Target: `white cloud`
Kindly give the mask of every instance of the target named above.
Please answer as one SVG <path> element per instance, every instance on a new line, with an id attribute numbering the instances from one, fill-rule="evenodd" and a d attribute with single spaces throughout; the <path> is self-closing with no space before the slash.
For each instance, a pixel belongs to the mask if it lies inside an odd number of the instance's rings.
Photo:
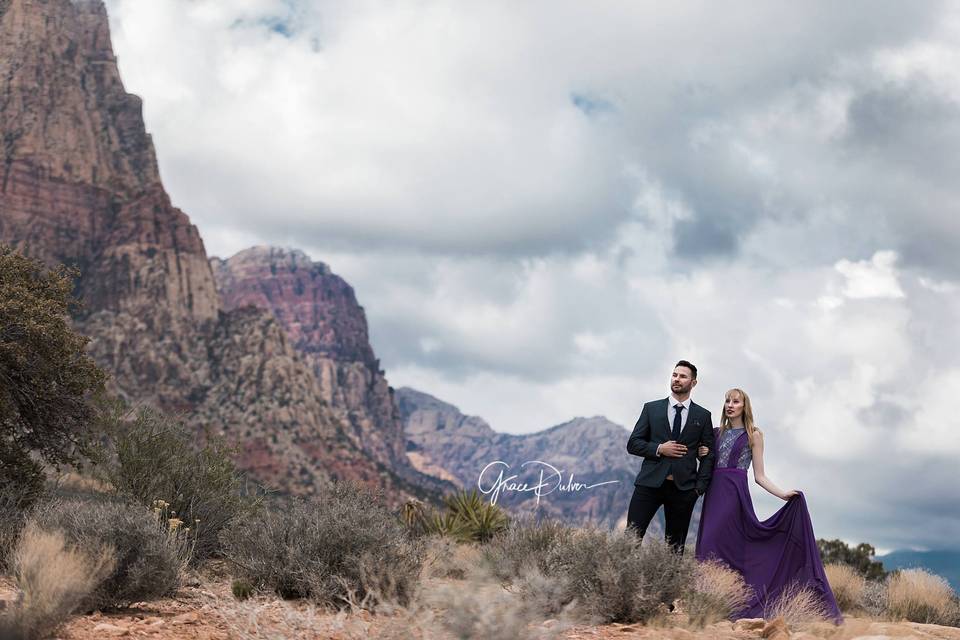
<path id="1" fill-rule="evenodd" d="M 960 536 L 957 523 L 937 520 L 923 493 L 938 482 L 948 422 L 941 420 L 957 381 L 948 364 L 960 358 L 952 328 L 960 321 L 956 171 L 960 126 L 955 8 L 945 17 L 931 5 L 828 5 L 805 5 L 616 3 L 600 5 L 494 2 L 467 4 L 254 0 L 107 1 L 115 44 L 127 89 L 141 95 L 167 189 L 200 228 L 209 252 L 223 256 L 257 243 L 294 244 L 350 281 L 368 315 L 372 341 L 393 386 L 412 385 L 486 418 L 498 431 L 534 431 L 582 415 L 602 414 L 630 428 L 643 401 L 666 395 L 668 374 L 677 358 L 687 357 L 702 367 L 695 399 L 716 413 L 725 390 L 735 385 L 749 390 L 768 438 L 768 471 L 779 484 L 807 490 L 818 533 L 898 547 L 915 542 L 900 513 L 927 513 L 932 523 L 924 543 L 933 547 Z M 922 471 L 919 484 L 890 481 L 892 474 Z M 893 448 L 911 451 L 908 460 L 890 459 Z M 854 507 L 864 517 L 859 529 L 847 516 Z M 778 506 L 760 496 L 760 509 Z"/>
<path id="2" fill-rule="evenodd" d="M 895 268 L 898 257 L 895 251 L 877 251 L 869 261 L 852 262 L 845 259 L 838 261 L 835 265 L 836 270 L 846 277 L 846 283 L 842 291 L 845 296 L 853 299 L 876 298 L 896 298 L 903 297 L 904 293 L 899 284 Z"/>

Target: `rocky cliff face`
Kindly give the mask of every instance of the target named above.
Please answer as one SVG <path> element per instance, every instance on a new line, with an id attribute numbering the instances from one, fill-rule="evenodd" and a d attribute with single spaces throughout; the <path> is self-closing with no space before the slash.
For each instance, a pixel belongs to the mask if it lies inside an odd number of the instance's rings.
<path id="1" fill-rule="evenodd" d="M 365 314 L 351 286 L 322 262 L 313 262 L 301 251 L 271 247 L 253 247 L 225 260 L 212 258 L 211 263 L 224 308 L 234 310 L 250 306 L 269 310 L 285 330 L 291 344 L 311 368 L 319 383 L 321 397 L 345 426 L 346 436 L 370 457 L 413 483 L 448 491 L 453 489 L 452 485 L 417 471 L 408 460 L 403 426 L 390 388 L 370 345 Z"/>
<path id="2" fill-rule="evenodd" d="M 24 251 L 54 262 L 77 264 L 84 274 L 79 291 L 90 309 L 136 313 L 149 324 L 167 326 L 216 318 L 219 302 L 200 236 L 185 214 L 171 205 L 160 181 L 153 145 L 143 125 L 140 99 L 124 92 L 111 46 L 106 15 L 102 3 L 43 0 L 6 0 L 0 20 L 0 173 L 0 237 Z"/>
<path id="3" fill-rule="evenodd" d="M 113 376 L 113 389 L 133 402 L 149 402 L 169 411 L 182 412 L 190 423 L 224 433 L 242 447 L 241 464 L 278 489 L 301 493 L 331 479 L 356 479 L 385 490 L 393 502 L 410 495 L 436 500 L 436 492 L 403 478 L 386 463 L 397 444 L 381 443 L 385 456 L 374 459 L 357 443 L 354 426 L 330 405 L 329 389 L 287 336 L 287 328 L 268 311 L 233 305 L 222 307 L 200 235 L 184 213 L 172 206 L 159 177 L 153 146 L 142 121 L 140 99 L 124 92 L 110 43 L 106 13 L 100 0 L 0 0 L 0 240 L 44 260 L 78 265 L 82 274 L 76 289 L 87 307 L 76 319 L 79 329 L 92 337 L 91 352 Z M 368 345 L 365 353 L 359 341 L 343 348 L 366 363 L 375 363 Z"/>
<path id="4" fill-rule="evenodd" d="M 484 491 L 495 485 L 502 469 L 504 479 L 516 474 L 512 482 L 532 488 L 543 482 L 539 504 L 533 491 L 520 488 L 503 488 L 496 501 L 514 512 L 539 512 L 568 522 L 584 525 L 590 523 L 612 528 L 624 528 L 635 477 L 641 463 L 640 459 L 625 452 L 629 430 L 602 417 L 580 418 L 532 434 L 516 435 L 498 433 L 479 417 L 463 415 L 456 407 L 424 393 L 405 387 L 395 393 L 407 436 L 411 458 L 436 475 L 446 472 L 467 489 L 478 488 L 478 480 Z M 662 530 L 662 516 L 651 523 L 650 533 L 659 535 Z M 698 507 L 688 540 L 694 540 L 698 521 Z M 543 464 L 522 465 L 529 460 L 551 464 L 560 474 Z M 492 466 L 483 473 L 484 467 L 496 461 L 505 463 Z M 590 488 L 586 486 L 610 481 L 614 482 Z"/>

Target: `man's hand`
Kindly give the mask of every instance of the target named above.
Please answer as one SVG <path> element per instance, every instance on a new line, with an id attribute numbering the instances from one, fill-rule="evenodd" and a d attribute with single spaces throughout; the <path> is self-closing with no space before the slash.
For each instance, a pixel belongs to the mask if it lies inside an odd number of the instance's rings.
<path id="1" fill-rule="evenodd" d="M 698 449 L 698 457 L 703 457 L 707 455 L 709 451 L 709 448 L 705 446 L 700 446 Z"/>
<path id="2" fill-rule="evenodd" d="M 684 456 L 687 452 L 687 446 L 672 440 L 663 443 L 659 445 L 658 450 L 661 456 L 678 458 Z"/>

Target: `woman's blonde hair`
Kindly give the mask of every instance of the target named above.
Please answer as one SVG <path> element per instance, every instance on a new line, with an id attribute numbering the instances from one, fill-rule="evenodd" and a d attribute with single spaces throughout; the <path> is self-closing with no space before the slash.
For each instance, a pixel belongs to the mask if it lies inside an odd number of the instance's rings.
<path id="1" fill-rule="evenodd" d="M 757 429 L 756 428 L 750 399 L 746 392 L 738 388 L 732 388 L 725 393 L 724 400 L 724 406 L 721 411 L 721 419 L 719 433 L 721 436 L 725 430 L 733 428 L 731 421 L 726 414 L 725 409 L 726 400 L 734 393 L 738 393 L 743 402 L 743 413 L 742 418 L 750 446 L 752 446 Z"/>

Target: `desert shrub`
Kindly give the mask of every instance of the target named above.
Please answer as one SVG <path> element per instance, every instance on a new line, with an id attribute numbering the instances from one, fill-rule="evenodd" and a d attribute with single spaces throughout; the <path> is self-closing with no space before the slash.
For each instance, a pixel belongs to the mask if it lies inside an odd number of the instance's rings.
<path id="1" fill-rule="evenodd" d="M 235 579 L 231 584 L 231 592 L 237 600 L 246 600 L 253 596 L 256 590 L 254 586 L 247 579 Z"/>
<path id="2" fill-rule="evenodd" d="M 222 439 L 208 436 L 202 445 L 198 443 L 197 435 L 180 421 L 149 407 L 142 407 L 133 414 L 119 414 L 109 421 L 108 431 L 111 443 L 111 453 L 102 466 L 106 477 L 120 494 L 131 497 L 146 506 L 152 506 L 155 500 L 162 499 L 195 529 L 194 561 L 206 558 L 218 551 L 218 534 L 232 521 L 250 514 L 258 505 L 258 499 L 246 495 L 244 479 L 233 462 L 232 451 Z"/>
<path id="3" fill-rule="evenodd" d="M 91 609 L 126 606 L 132 603 L 175 593 L 181 582 L 183 572 L 190 556 L 193 541 L 187 528 L 180 523 L 175 514 L 159 507 L 154 513 L 135 502 L 123 500 L 91 500 L 61 499 L 41 506 L 31 520 L 45 530 L 62 530 L 68 542 L 86 552 L 94 552 L 106 545 L 114 549 L 115 565 L 112 572 L 97 584 L 85 606 Z"/>
<path id="4" fill-rule="evenodd" d="M 956 614 L 955 595 L 946 580 L 923 569 L 915 568 L 901 570 L 890 577 L 887 584 L 887 614 L 896 619 L 904 618 L 911 621 L 924 623 L 949 624 Z"/>
<path id="5" fill-rule="evenodd" d="M 286 598 L 302 597 L 325 603 L 341 605 L 349 599 L 370 603 L 393 602 L 406 605 L 414 593 L 423 558 L 423 543 L 411 538 L 401 521 L 384 506 L 379 495 L 355 483 L 335 483 L 323 489 L 312 499 L 293 499 L 279 508 L 274 506 L 223 531 L 220 537 L 225 556 L 234 564 L 240 577 L 248 580 L 255 586 L 269 589 Z"/>
<path id="6" fill-rule="evenodd" d="M 534 521 L 530 516 L 512 521 L 505 530 L 494 537 L 483 549 L 483 560 L 495 577 L 503 581 L 510 581 L 533 569 L 545 574 L 549 569 L 547 565 L 553 550 L 560 545 L 567 545 L 574 533 L 574 529 L 558 521 L 550 520 Z"/>
<path id="7" fill-rule="evenodd" d="M 621 531 L 614 532 L 597 529 L 578 529 L 551 547 L 543 564 L 545 571 L 541 574 L 548 579 L 557 581 L 557 591 L 546 605 L 545 615 L 560 613 L 569 607 L 572 615 L 593 622 L 645 622 L 651 620 L 682 594 L 685 585 L 693 579 L 694 561 L 677 555 L 663 542 L 651 539 L 642 544 L 633 533 Z M 520 581 L 520 592 L 526 598 L 539 597 L 530 591 L 527 581 Z"/>
<path id="8" fill-rule="evenodd" d="M 764 619 L 771 620 L 781 618 L 791 627 L 824 620 L 829 616 L 825 605 L 817 592 L 808 586 L 795 582 L 783 589 L 776 599 L 767 603 L 764 609 Z"/>
<path id="9" fill-rule="evenodd" d="M 478 545 L 471 543 L 459 543 L 448 537 L 432 535 L 424 538 L 424 560 L 422 573 L 425 577 L 438 578 L 448 578 L 463 580 L 475 573 L 481 565 L 482 557 Z"/>
<path id="10" fill-rule="evenodd" d="M 7 467 L 0 470 L 0 573 L 8 570 L 12 555 L 17 545 L 20 534 L 32 509 L 39 500 L 43 493 L 43 487 L 42 474 L 38 475 L 28 474 L 22 479 L 10 476 L 16 476 L 16 470 Z"/>
<path id="11" fill-rule="evenodd" d="M 838 605 L 842 611 L 848 611 L 860 606 L 866 582 L 863 576 L 852 567 L 846 564 L 833 563 L 824 566 L 825 573 Z"/>
<path id="12" fill-rule="evenodd" d="M 552 619 L 550 624 L 544 624 L 542 601 L 556 592 L 557 582 L 548 580 L 536 573 L 526 574 L 522 579 L 529 586 L 529 593 L 543 596 L 533 599 L 521 598 L 503 589 L 487 576 L 476 575 L 465 585 L 441 584 L 430 589 L 424 596 L 423 600 L 426 605 L 441 612 L 438 620 L 444 629 L 454 637 L 462 640 L 486 640 L 490 638 L 514 638 L 518 640 L 541 640 L 559 635 L 569 625 L 566 621 Z"/>
<path id="13" fill-rule="evenodd" d="M 873 617 L 878 617 L 884 614 L 887 609 L 887 587 L 886 580 L 881 581 L 875 580 L 867 580 L 861 593 L 858 605 L 864 612 Z"/>
<path id="14" fill-rule="evenodd" d="M 509 517 L 498 505 L 484 502 L 477 490 L 471 492 L 461 491 L 444 497 L 445 510 L 441 511 L 425 507 L 421 501 L 409 501 L 401 508 L 401 518 L 413 535 L 438 535 L 452 538 L 462 542 L 487 542 L 509 525 Z"/>
<path id="15" fill-rule="evenodd" d="M 61 531 L 43 531 L 33 523 L 25 527 L 11 559 L 11 566 L 19 591 L 19 598 L 0 619 L 0 638 L 20 638 L 27 640 L 46 637 L 53 633 L 80 604 L 88 599 L 95 588 L 114 568 L 113 550 L 105 545 L 91 554 L 68 546 Z"/>
<path id="16" fill-rule="evenodd" d="M 694 579 L 683 596 L 684 606 L 692 625 L 702 627 L 712 623 L 726 619 L 743 610 L 749 603 L 754 593 L 740 573 L 717 561 L 697 563 L 694 573 Z"/>

